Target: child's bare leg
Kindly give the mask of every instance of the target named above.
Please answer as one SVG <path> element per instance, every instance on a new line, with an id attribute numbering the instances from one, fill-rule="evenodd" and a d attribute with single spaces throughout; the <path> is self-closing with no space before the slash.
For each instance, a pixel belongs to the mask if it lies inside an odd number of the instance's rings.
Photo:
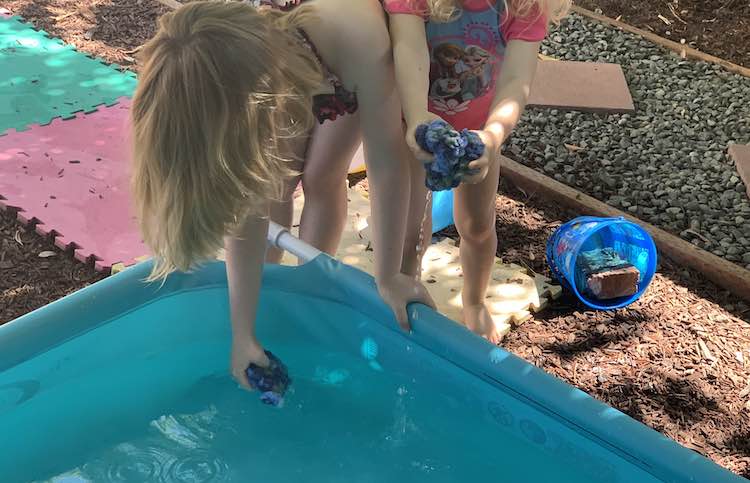
<path id="1" fill-rule="evenodd" d="M 464 279 L 462 295 L 464 322 L 469 329 L 485 337 L 493 343 L 498 343 L 502 337 L 497 331 L 490 314 L 485 304 L 485 298 L 493 266 L 497 247 L 495 200 L 499 179 L 499 163 L 493 162 L 486 177 L 481 183 L 473 185 L 463 184 L 456 189 L 454 202 L 456 227 L 461 237 L 460 256 Z"/>
<path id="2" fill-rule="evenodd" d="M 288 229 L 292 226 L 294 205 L 293 194 L 301 179 L 301 175 L 296 175 L 285 181 L 284 191 L 281 200 L 277 202 L 272 202 L 270 206 L 270 219 L 274 222 Z M 304 155 L 308 137 L 303 137 L 298 139 L 283 141 L 280 147 L 282 151 L 281 155 L 296 160 L 292 164 L 291 168 L 298 172 L 302 171 L 303 165 L 301 160 Z M 266 254 L 266 263 L 271 263 L 276 264 L 280 263 L 283 256 L 283 251 L 273 247 L 268 247 Z"/>
<path id="3" fill-rule="evenodd" d="M 425 170 L 421 163 L 414 159 L 409 159 L 410 179 L 410 192 L 409 209 L 407 215 L 406 235 L 402 263 L 402 273 L 415 277 L 421 276 L 421 264 L 424 253 L 431 242 L 432 234 L 432 202 L 426 205 L 428 191 L 425 185 Z M 420 244 L 420 232 L 422 237 Z"/>
<path id="4" fill-rule="evenodd" d="M 307 152 L 302 179 L 305 201 L 300 224 L 300 238 L 318 249 L 332 255 L 336 253 L 346 221 L 347 209 L 347 190 L 345 181 L 351 161 L 361 141 L 361 133 L 358 114 L 342 116 L 334 122 L 327 122 L 316 127 Z"/>

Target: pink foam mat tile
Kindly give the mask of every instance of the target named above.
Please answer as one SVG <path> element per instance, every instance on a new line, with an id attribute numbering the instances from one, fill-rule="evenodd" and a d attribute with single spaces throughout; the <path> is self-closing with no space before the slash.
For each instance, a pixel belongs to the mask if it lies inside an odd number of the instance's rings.
<path id="1" fill-rule="evenodd" d="M 102 108 L 90 114 L 79 114 L 68 120 L 57 119 L 44 126 L 33 126 L 27 131 L 10 133 L 0 138 L 0 197 L 4 198 L 0 204 L 19 210 L 18 219 L 26 223 L 37 222 L 36 231 L 41 234 L 54 236 L 56 245 L 62 249 L 72 248 L 78 260 L 94 259 L 97 269 L 106 270 L 116 263 L 130 264 L 147 252 L 139 234 L 132 212 L 129 191 L 129 148 L 127 124 L 130 101 L 122 98 L 117 105 Z"/>

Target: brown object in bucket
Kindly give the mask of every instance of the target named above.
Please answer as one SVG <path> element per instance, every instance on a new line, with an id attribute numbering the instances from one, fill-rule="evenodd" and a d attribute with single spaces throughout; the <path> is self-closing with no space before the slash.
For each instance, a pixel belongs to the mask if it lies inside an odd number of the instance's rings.
<path id="1" fill-rule="evenodd" d="M 587 279 L 587 286 L 592 295 L 600 300 L 608 300 L 618 298 L 631 296 L 637 293 L 640 274 L 637 268 L 631 265 L 631 266 L 624 267 L 592 274 Z"/>
<path id="2" fill-rule="evenodd" d="M 586 278 L 587 288 L 590 295 L 599 300 L 608 300 L 631 296 L 637 293 L 640 274 L 639 270 L 620 256 L 614 248 L 606 247 L 580 253 L 577 264 Z"/>

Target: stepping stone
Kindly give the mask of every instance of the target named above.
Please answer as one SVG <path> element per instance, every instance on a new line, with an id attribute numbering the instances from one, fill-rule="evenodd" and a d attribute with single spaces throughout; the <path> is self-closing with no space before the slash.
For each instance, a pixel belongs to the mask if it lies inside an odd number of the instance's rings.
<path id="1" fill-rule="evenodd" d="M 551 299 L 560 297 L 562 288 L 553 284 L 544 277 L 515 264 L 506 264 L 496 259 L 488 292 L 487 303 L 499 332 L 504 335 L 515 325 L 520 324 L 532 317 L 532 313 L 544 310 Z M 423 259 L 422 279 L 437 304 L 439 312 L 456 321 L 461 320 L 462 306 L 460 292 L 463 283 L 458 248 L 452 241 L 446 240 L 429 247 Z M 336 256 L 342 262 L 360 269 L 370 274 L 374 273 L 374 255 L 369 226 L 370 206 L 366 192 L 357 187 L 348 190 L 348 220 Z M 304 198 L 300 195 L 295 200 L 295 214 L 292 233 L 296 234 Z M 294 265 L 298 262 L 292 255 L 285 253 L 281 264 Z"/>
<path id="2" fill-rule="evenodd" d="M 734 160 L 736 169 L 744 183 L 745 184 L 748 196 L 750 199 L 750 145 L 744 145 L 734 144 L 729 146 L 728 150 L 730 157 Z"/>
<path id="3" fill-rule="evenodd" d="M 621 67 L 616 64 L 604 63 L 539 60 L 536 75 L 530 91 L 529 106 L 559 109 L 614 113 L 625 113 L 634 112 L 634 104 Z"/>
<path id="4" fill-rule="evenodd" d="M 18 220 L 27 223 L 37 222 L 36 231 L 41 234 L 53 236 L 57 247 L 64 249 L 73 248 L 76 258 L 82 261 L 94 259 L 96 270 L 105 271 L 117 263 L 132 264 L 139 257 L 147 253 L 130 209 L 128 124 L 129 100 L 123 98 L 119 104 L 101 109 L 91 114 L 79 114 L 69 120 L 56 119 L 46 126 L 32 126 L 24 132 L 12 132 L 0 138 L 0 207 L 18 209 Z"/>
<path id="5" fill-rule="evenodd" d="M 97 59 L 91 58 L 75 50 L 72 46 L 64 44 L 61 40 L 49 37 L 46 32 L 36 30 L 19 18 L 0 14 L 0 136 L 9 129 L 24 130 L 31 124 L 46 124 L 59 117 L 69 117 L 78 112 L 91 112 L 100 106 L 114 104 L 118 98 L 131 95 L 136 85 L 135 74 L 124 72 Z"/>

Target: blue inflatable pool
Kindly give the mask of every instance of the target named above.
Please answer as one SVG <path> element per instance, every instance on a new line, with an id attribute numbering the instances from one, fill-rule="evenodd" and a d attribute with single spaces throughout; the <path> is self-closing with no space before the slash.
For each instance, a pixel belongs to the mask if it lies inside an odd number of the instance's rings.
<path id="1" fill-rule="evenodd" d="M 161 288 L 140 283 L 150 268 L 147 262 L 0 327 L 0 479 L 4 483 L 36 481 L 73 482 L 389 482 L 639 482 L 721 482 L 746 481 L 503 350 L 493 346 L 424 306 L 410 307 L 415 332 L 410 336 L 398 331 L 387 307 L 378 299 L 372 277 L 321 255 L 302 267 L 266 267 L 259 316 L 259 337 L 288 365 L 295 384 L 282 409 L 263 405 L 256 395 L 239 390 L 227 373 L 230 337 L 224 264 L 213 263 L 190 275 L 173 275 Z"/>

